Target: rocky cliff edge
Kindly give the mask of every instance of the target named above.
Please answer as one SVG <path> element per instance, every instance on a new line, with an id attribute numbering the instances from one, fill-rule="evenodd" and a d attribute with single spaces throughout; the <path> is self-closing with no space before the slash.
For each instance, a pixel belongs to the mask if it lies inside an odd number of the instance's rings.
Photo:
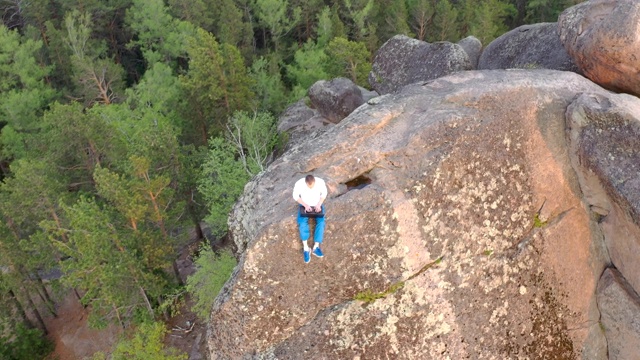
<path id="1" fill-rule="evenodd" d="M 550 70 L 464 71 L 425 83 L 408 86 L 396 94 L 371 99 L 336 126 L 310 134 L 246 186 L 244 194 L 233 210 L 229 225 L 241 261 L 214 305 L 208 337 L 212 358 L 343 359 L 365 357 L 371 359 L 461 358 L 486 359 L 523 358 L 569 359 L 573 358 L 606 359 L 607 348 L 596 300 L 596 282 L 610 261 L 599 223 L 602 219 L 583 198 L 578 176 L 570 163 L 576 152 L 569 147 L 565 112 L 583 93 L 617 102 L 619 95 L 608 92 L 577 74 Z M 291 191 L 294 182 L 310 172 L 327 180 L 330 191 L 327 207 L 324 258 L 303 264 Z"/>

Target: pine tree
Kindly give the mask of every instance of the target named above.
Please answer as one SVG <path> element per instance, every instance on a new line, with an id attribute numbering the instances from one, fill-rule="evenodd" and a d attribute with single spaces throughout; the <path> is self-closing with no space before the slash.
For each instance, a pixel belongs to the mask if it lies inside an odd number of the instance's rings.
<path id="1" fill-rule="evenodd" d="M 322 0 L 291 0 L 290 8 L 300 8 L 300 21 L 297 26 L 298 32 L 296 39 L 299 42 L 304 42 L 310 39 L 315 39 L 316 37 L 317 18 L 320 11 L 321 11 L 324 4 Z"/>
<path id="2" fill-rule="evenodd" d="M 19 262 L 31 271 L 39 270 L 48 270 L 55 266 L 60 257 L 53 249 L 50 243 L 39 235 L 41 231 L 40 222 L 45 221 L 50 221 L 62 228 L 62 212 L 59 205 L 69 200 L 68 192 L 62 177 L 58 175 L 56 169 L 45 161 L 32 159 L 22 159 L 11 163 L 11 176 L 7 178 L 0 185 L 3 208 L 1 212 L 8 226 L 12 231 L 19 243 L 17 248 L 28 254 L 28 258 L 23 259 Z"/>
<path id="3" fill-rule="evenodd" d="M 178 198 L 185 203 L 199 237 L 203 237 L 200 224 L 204 212 L 196 188 L 197 171 L 202 160 L 199 151 L 190 146 L 180 145 L 181 139 L 188 138 L 185 134 L 189 134 L 189 124 L 180 116 L 179 107 L 182 106 L 183 89 L 178 78 L 174 76 L 169 66 L 162 63 L 156 63 L 145 74 L 141 82 L 127 92 L 127 104 L 132 110 L 123 109 L 116 112 L 109 112 L 109 117 L 120 133 L 129 139 L 130 148 L 129 152 L 138 156 L 143 156 L 152 160 L 154 169 L 163 169 L 162 173 L 170 177 Z"/>
<path id="4" fill-rule="evenodd" d="M 45 113 L 42 120 L 42 130 L 28 139 L 29 156 L 36 158 L 41 158 L 57 171 L 63 177 L 68 191 L 76 192 L 82 190 L 90 193 L 94 192 L 93 172 L 96 166 L 108 167 L 126 157 L 126 148 L 118 133 L 109 122 L 97 112 L 85 112 L 83 106 L 77 102 L 67 105 L 53 104 L 50 110 Z"/>
<path id="5" fill-rule="evenodd" d="M 347 77 L 357 84 L 364 87 L 368 87 L 368 76 L 371 69 L 370 54 L 364 43 L 351 41 L 340 37 L 336 37 L 328 44 L 325 50 L 327 57 L 326 70 L 330 77 Z"/>
<path id="6" fill-rule="evenodd" d="M 348 33 L 352 35 L 348 37 L 353 39 L 357 42 L 360 42 L 365 44 L 370 53 L 377 50 L 379 40 L 376 34 L 377 30 L 375 21 L 376 11 L 376 4 L 375 0 L 344 0 L 343 5 L 343 13 L 345 18 L 350 26 Z"/>
<path id="7" fill-rule="evenodd" d="M 331 15 L 332 37 L 347 37 L 347 30 L 345 24 L 340 17 L 339 12 L 339 6 L 334 6 L 331 11 Z M 330 40 L 332 39 L 327 39 Z"/>
<path id="8" fill-rule="evenodd" d="M 176 19 L 187 22 L 196 27 L 199 27 L 211 31 L 216 20 L 214 13 L 217 9 L 218 1 L 206 0 L 167 0 L 167 11 Z"/>
<path id="9" fill-rule="evenodd" d="M 460 32 L 461 36 L 472 35 L 476 37 L 483 43 L 487 44 L 508 30 L 505 24 L 505 19 L 515 16 L 517 11 L 514 6 L 502 0 L 464 0 L 460 5 L 461 9 L 460 14 L 460 24 L 461 22 Z"/>
<path id="10" fill-rule="evenodd" d="M 324 7 L 318 15 L 317 24 L 317 35 L 316 42 L 319 46 L 324 47 L 329 41 L 333 39 L 336 31 L 331 17 L 332 15 L 331 9 L 328 7 Z"/>
<path id="11" fill-rule="evenodd" d="M 257 108 L 262 111 L 268 111 L 273 114 L 279 114 L 286 106 L 289 100 L 287 90 L 281 78 L 279 64 L 274 56 L 262 57 L 255 60 L 251 66 L 249 74 L 255 84 L 254 88 L 256 96 Z"/>
<path id="12" fill-rule="evenodd" d="M 39 119 L 49 102 L 57 96 L 56 92 L 46 84 L 45 79 L 51 72 L 52 68 L 48 66 L 43 66 L 36 61 L 36 54 L 41 51 L 43 45 L 42 41 L 35 41 L 22 37 L 16 30 L 11 30 L 0 24 L 0 126 L 4 125 L 0 139 L 1 159 L 19 158 L 25 156 L 24 139 L 25 135 L 39 130 L 40 126 Z"/>
<path id="13" fill-rule="evenodd" d="M 430 42 L 441 41 L 449 41 L 454 42 L 461 38 L 457 28 L 458 26 L 458 11 L 449 0 L 437 0 L 433 22 L 433 31 L 429 37 Z"/>
<path id="14" fill-rule="evenodd" d="M 408 0 L 407 3 L 409 15 L 409 23 L 411 28 L 415 34 L 416 39 L 425 41 L 427 37 L 429 27 L 431 26 L 435 12 L 435 7 L 432 0 Z"/>
<path id="15" fill-rule="evenodd" d="M 376 5 L 377 19 L 377 25 L 378 38 L 383 42 L 398 34 L 402 34 L 411 37 L 413 36 L 410 29 L 409 22 L 409 16 L 407 6 L 405 0 L 378 0 Z"/>
<path id="16" fill-rule="evenodd" d="M 86 105 L 91 105 L 95 103 L 109 104 L 122 98 L 124 73 L 122 68 L 107 56 L 104 44 L 96 43 L 91 36 L 92 30 L 91 26 L 92 22 L 89 13 L 84 13 L 74 10 L 65 17 L 65 25 L 67 33 L 66 43 L 72 53 L 71 58 L 74 82 L 76 86 L 75 95 L 84 100 Z"/>
<path id="17" fill-rule="evenodd" d="M 188 52 L 190 56 L 188 73 L 180 78 L 186 91 L 188 102 L 187 115 L 193 123 L 192 128 L 198 130 L 201 136 L 200 140 L 194 139 L 196 144 L 205 144 L 210 134 L 211 129 L 222 130 L 228 116 L 236 110 L 252 109 L 254 94 L 251 88 L 253 84 L 244 65 L 240 53 L 233 45 L 225 44 L 220 45 L 211 34 L 199 28 L 196 36 L 189 44 Z"/>
<path id="18" fill-rule="evenodd" d="M 125 21 L 136 36 L 127 46 L 132 47 L 138 47 L 142 53 L 147 64 L 153 64 L 157 62 L 163 62 L 170 65 L 174 70 L 178 68 L 177 60 L 186 56 L 186 49 L 185 45 L 195 34 L 196 27 L 190 23 L 173 18 L 162 0 L 132 0 L 132 6 L 127 10 Z"/>
<path id="19" fill-rule="evenodd" d="M 34 166 L 21 160 L 12 167 L 14 176 L 7 179 L 0 186 L 0 266 L 3 270 L 5 283 L 12 293 L 11 297 L 15 299 L 16 307 L 23 312 L 27 309 L 35 314 L 40 329 L 47 332 L 39 310 L 34 303 L 32 296 L 40 297 L 51 313 L 55 315 L 51 299 L 39 275 L 39 271 L 51 269 L 59 258 L 58 254 L 45 237 L 41 236 L 42 232 L 38 224 L 47 219 L 58 220 L 58 211 L 55 204 L 51 204 L 51 194 L 52 188 L 43 183 L 42 172 L 43 166 Z"/>
<path id="20" fill-rule="evenodd" d="M 324 48 L 317 44 L 311 41 L 307 41 L 302 48 L 297 50 L 294 55 L 294 60 L 292 64 L 286 66 L 288 77 L 295 86 L 294 90 L 299 87 L 298 96 L 305 95 L 308 88 L 312 86 L 316 81 L 325 79 L 326 80 L 330 79 L 329 74 L 325 71 L 325 67 L 328 60 Z"/>
<path id="21" fill-rule="evenodd" d="M 61 280 L 68 286 L 85 290 L 81 300 L 84 305 L 92 304 L 92 311 L 90 317 L 91 324 L 100 327 L 116 319 L 124 327 L 138 310 L 146 311 L 153 319 L 153 308 L 150 300 L 162 293 L 164 282 L 161 277 L 145 269 L 146 264 L 139 259 L 138 244 L 144 234 L 137 234 L 126 230 L 114 209 L 107 206 L 100 206 L 93 199 L 82 197 L 72 206 L 65 206 L 65 217 L 69 220 L 68 229 L 63 233 L 68 241 L 62 241 L 58 229 L 50 229 L 51 239 L 69 259 L 61 263 L 65 275 Z"/>
<path id="22" fill-rule="evenodd" d="M 184 211 L 183 204 L 175 199 L 175 191 L 170 187 L 171 179 L 165 175 L 155 174 L 151 172 L 149 160 L 143 157 L 133 156 L 129 159 L 129 172 L 121 175 L 107 169 L 97 168 L 94 176 L 99 195 L 114 207 L 120 216 L 127 219 L 127 227 L 138 240 L 136 248 L 138 256 L 146 271 L 154 273 L 163 271 L 173 266 L 177 282 L 181 282 L 177 269 L 173 264 L 173 256 L 177 243 L 171 233 L 175 230 L 177 215 Z"/>
<path id="23" fill-rule="evenodd" d="M 64 98 L 70 99 L 74 99 L 77 97 L 73 94 L 74 88 L 73 68 L 71 58 L 72 52 L 67 43 L 67 32 L 63 23 L 61 26 L 56 25 L 53 20 L 48 20 L 44 22 L 44 30 L 42 33 L 43 41 L 45 41 L 47 62 L 51 63 L 55 71 L 52 72 L 48 78 L 52 85 L 63 93 Z"/>
<path id="24" fill-rule="evenodd" d="M 148 360 L 185 360 L 189 357 L 186 353 L 181 353 L 176 349 L 171 347 L 166 348 L 163 341 L 167 330 L 164 324 L 160 322 L 142 323 L 136 330 L 132 337 L 121 340 L 116 346 L 115 350 L 110 357 L 114 360 L 129 360 L 133 359 Z"/>
<path id="25" fill-rule="evenodd" d="M 219 15 L 214 33 L 221 43 L 227 43 L 235 46 L 239 46 L 244 42 L 244 38 L 247 30 L 245 26 L 249 24 L 243 23 L 243 14 L 242 10 L 238 8 L 233 0 L 221 0 L 219 5 L 220 7 Z"/>
<path id="26" fill-rule="evenodd" d="M 281 44 L 284 36 L 288 34 L 298 23 L 301 17 L 301 11 L 300 7 L 290 8 L 288 0 L 255 0 L 254 7 L 254 11 L 259 22 L 264 28 L 269 31 L 270 38 L 273 43 L 274 50 L 277 54 L 281 49 Z"/>
<path id="27" fill-rule="evenodd" d="M 565 9 L 582 1 L 575 0 L 562 0 L 558 1 L 544 0 L 530 0 L 526 2 L 525 10 L 526 8 L 525 19 L 528 23 L 556 22 L 560 13 Z"/>
<path id="28" fill-rule="evenodd" d="M 19 287 L 31 294 L 37 295 L 52 314 L 56 315 L 50 295 L 41 278 L 39 273 L 49 271 L 54 268 L 60 258 L 59 254 L 44 235 L 40 224 L 44 221 L 48 221 L 61 224 L 61 212 L 56 198 L 60 198 L 60 185 L 43 175 L 47 174 L 46 164 L 41 162 L 21 160 L 12 164 L 13 176 L 5 180 L 0 189 L 0 198 L 3 208 L 0 215 L 5 227 L 4 238 L 0 240 L 3 254 L 7 257 L 0 261 L 9 265 L 21 283 Z M 13 289 L 18 292 L 19 288 Z"/>
<path id="29" fill-rule="evenodd" d="M 227 233 L 227 221 L 229 213 L 233 205 L 242 193 L 244 186 L 249 179 L 249 176 L 243 167 L 242 163 L 237 159 L 235 147 L 223 137 L 219 136 L 211 139 L 209 142 L 209 152 L 205 161 L 202 166 L 202 171 L 200 179 L 198 183 L 198 188 L 203 197 L 208 208 L 208 214 L 205 218 L 206 223 L 210 225 L 212 234 L 217 237 L 221 237 Z"/>
<path id="30" fill-rule="evenodd" d="M 218 25 L 215 33 L 220 40 L 221 43 L 225 43 L 236 46 L 245 60 L 246 64 L 250 64 L 256 54 L 257 48 L 257 40 L 254 36 L 254 31 L 258 26 L 256 16 L 254 12 L 253 0 L 221 0 L 220 9 L 220 20 L 216 22 Z M 240 12 L 241 16 L 238 20 L 236 9 Z"/>
<path id="31" fill-rule="evenodd" d="M 203 321 L 208 321 L 213 304 L 216 297 L 231 274 L 236 264 L 236 260 L 230 252 L 226 251 L 216 254 L 207 244 L 200 247 L 199 255 L 195 261 L 196 272 L 187 278 L 187 283 L 186 290 L 193 296 L 195 303 L 191 310 Z"/>
<path id="32" fill-rule="evenodd" d="M 139 83 L 132 87 L 127 89 L 126 94 L 127 99 L 126 104 L 140 116 L 148 113 L 153 116 L 161 115 L 169 120 L 174 127 L 177 134 L 184 125 L 178 115 L 177 109 L 180 105 L 183 96 L 183 91 L 178 78 L 167 64 L 160 62 L 156 62 L 150 66 Z M 129 122 L 129 119 L 123 118 L 124 123 Z"/>

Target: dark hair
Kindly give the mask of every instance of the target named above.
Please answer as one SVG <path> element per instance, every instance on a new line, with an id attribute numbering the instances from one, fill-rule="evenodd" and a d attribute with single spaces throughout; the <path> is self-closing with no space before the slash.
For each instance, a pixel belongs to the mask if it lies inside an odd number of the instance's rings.
<path id="1" fill-rule="evenodd" d="M 305 180 L 306 184 L 311 185 L 315 183 L 315 179 L 313 175 L 307 175 L 305 178 Z"/>

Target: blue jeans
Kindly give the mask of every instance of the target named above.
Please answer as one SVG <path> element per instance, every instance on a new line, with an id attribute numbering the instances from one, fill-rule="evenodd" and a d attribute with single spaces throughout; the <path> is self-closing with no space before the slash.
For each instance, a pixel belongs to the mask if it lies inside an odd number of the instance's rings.
<path id="1" fill-rule="evenodd" d="M 309 218 L 300 216 L 300 212 L 298 212 L 296 207 L 297 214 L 297 222 L 299 227 L 300 239 L 303 241 L 307 241 L 310 235 Z M 324 234 L 325 222 L 324 217 L 316 217 L 316 222 L 314 234 L 314 243 L 322 243 Z M 324 204 L 322 207 L 324 213 Z"/>

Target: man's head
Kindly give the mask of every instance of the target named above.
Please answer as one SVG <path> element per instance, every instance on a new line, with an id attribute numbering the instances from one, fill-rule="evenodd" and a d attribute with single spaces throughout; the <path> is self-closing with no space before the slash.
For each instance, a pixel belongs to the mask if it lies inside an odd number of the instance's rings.
<path id="1" fill-rule="evenodd" d="M 307 175 L 305 178 L 305 182 L 309 188 L 312 188 L 315 182 L 315 179 L 313 175 Z"/>

